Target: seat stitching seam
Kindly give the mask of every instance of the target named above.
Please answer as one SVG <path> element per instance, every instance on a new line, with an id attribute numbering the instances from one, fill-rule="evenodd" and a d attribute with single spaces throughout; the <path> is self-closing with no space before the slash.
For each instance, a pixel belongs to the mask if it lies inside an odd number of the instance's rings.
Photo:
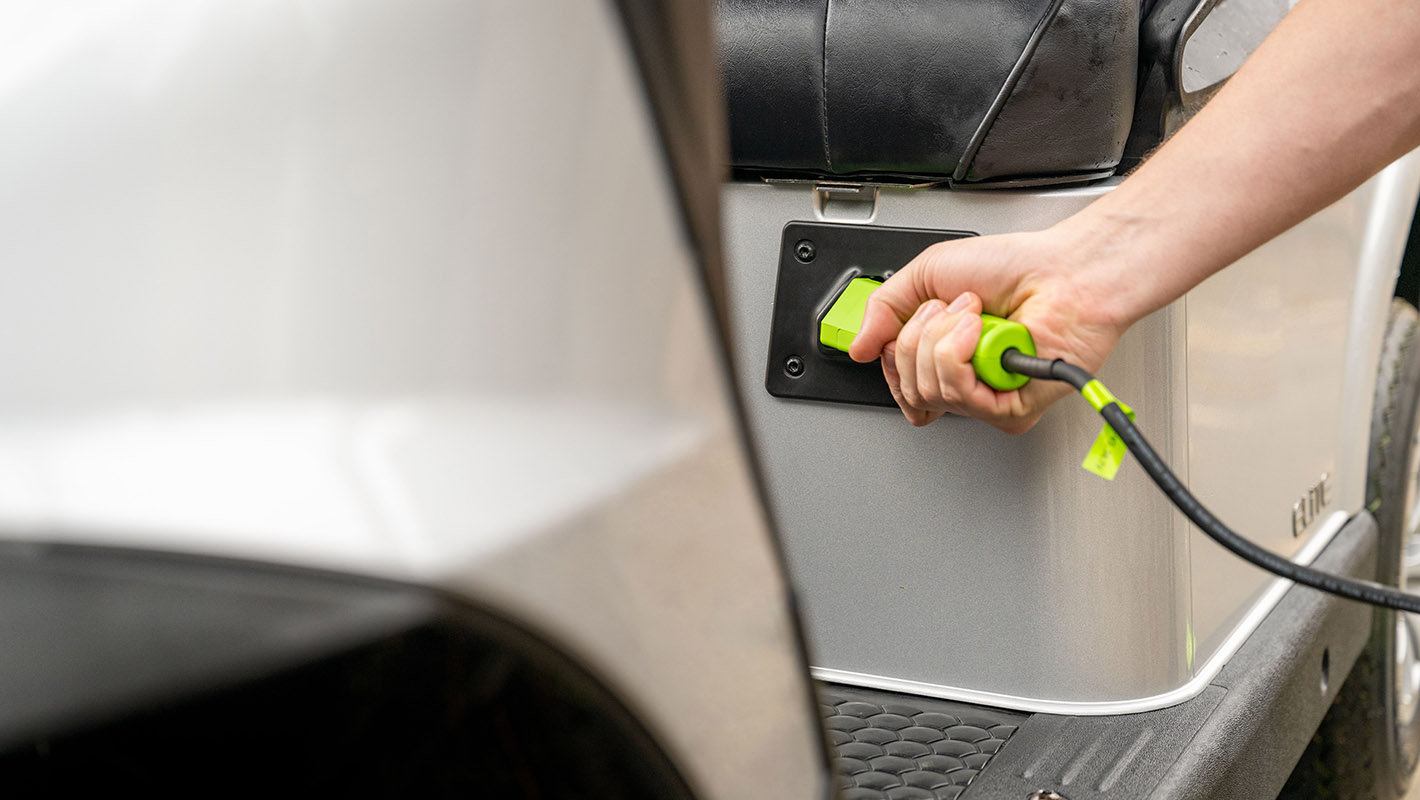
<path id="1" fill-rule="evenodd" d="M 967 170 L 977 154 L 984 140 L 1016 86 L 1032 58 L 1041 40 L 1063 5 L 1064 0 L 1054 0 L 1038 22 L 1019 57 L 1006 77 L 996 97 L 982 119 L 959 160 L 951 180 L 960 181 L 966 176 Z"/>

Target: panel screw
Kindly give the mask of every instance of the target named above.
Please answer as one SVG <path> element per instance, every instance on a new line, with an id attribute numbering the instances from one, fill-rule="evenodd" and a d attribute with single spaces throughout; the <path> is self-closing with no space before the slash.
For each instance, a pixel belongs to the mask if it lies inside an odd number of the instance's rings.
<path id="1" fill-rule="evenodd" d="M 816 252 L 815 248 L 812 242 L 808 240 L 800 240 L 795 247 L 795 254 L 797 259 L 801 262 L 806 263 L 811 262 L 815 258 Z"/>
<path id="2" fill-rule="evenodd" d="M 791 377 L 797 377 L 803 374 L 805 365 L 801 357 L 796 355 L 792 355 L 787 357 L 784 363 L 784 370 L 787 375 Z"/>

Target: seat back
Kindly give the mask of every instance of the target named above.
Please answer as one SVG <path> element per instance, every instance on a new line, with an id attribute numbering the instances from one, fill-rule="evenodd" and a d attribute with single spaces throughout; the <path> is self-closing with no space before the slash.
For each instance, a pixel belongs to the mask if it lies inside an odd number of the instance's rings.
<path id="1" fill-rule="evenodd" d="M 717 20 L 721 63 L 728 101 L 732 164 L 737 170 L 772 176 L 1009 184 L 1084 180 L 1109 174 L 1119 162 L 1130 127 L 1137 81 L 1138 0 L 719 0 Z"/>

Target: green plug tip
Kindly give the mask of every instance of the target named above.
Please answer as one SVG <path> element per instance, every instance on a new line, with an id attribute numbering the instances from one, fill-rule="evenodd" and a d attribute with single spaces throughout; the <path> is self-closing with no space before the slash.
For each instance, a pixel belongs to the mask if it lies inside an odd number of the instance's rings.
<path id="1" fill-rule="evenodd" d="M 861 277 L 854 279 L 846 286 L 820 321 L 819 341 L 826 347 L 846 353 L 861 329 L 869 295 L 882 284 L 875 279 Z"/>

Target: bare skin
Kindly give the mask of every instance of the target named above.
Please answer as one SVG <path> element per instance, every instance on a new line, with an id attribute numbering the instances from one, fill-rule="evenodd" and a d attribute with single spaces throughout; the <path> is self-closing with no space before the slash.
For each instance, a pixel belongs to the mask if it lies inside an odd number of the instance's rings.
<path id="1" fill-rule="evenodd" d="M 969 361 L 981 332 L 982 311 L 1020 321 L 1032 331 L 1040 356 L 1062 358 L 1097 372 L 1121 336 L 1135 321 L 1169 304 L 1208 277 L 1347 193 L 1392 161 L 1420 145 L 1420 4 L 1410 0 L 1302 0 L 1210 103 L 1118 187 L 1078 213 L 1044 231 L 956 240 L 929 247 L 873 294 L 850 356 L 863 363 L 881 357 L 884 374 L 906 418 L 915 425 L 926 425 L 947 412 L 979 418 L 1009 433 L 1026 432 L 1069 387 L 1056 382 L 1034 381 L 1016 392 L 997 392 L 978 381 Z"/>

